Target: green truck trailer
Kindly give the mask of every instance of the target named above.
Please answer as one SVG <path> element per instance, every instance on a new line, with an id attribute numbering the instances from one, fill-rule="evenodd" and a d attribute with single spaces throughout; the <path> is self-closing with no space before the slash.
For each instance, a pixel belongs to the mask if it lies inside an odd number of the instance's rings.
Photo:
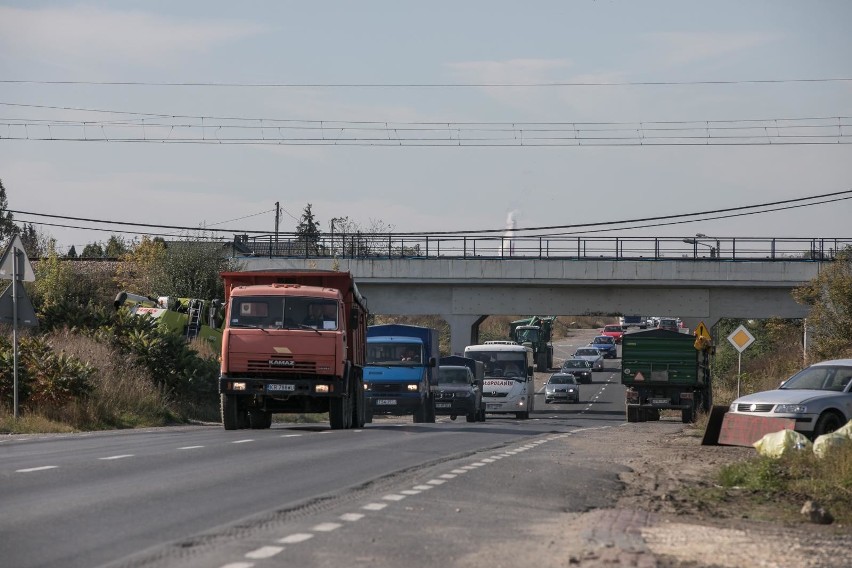
<path id="1" fill-rule="evenodd" d="M 710 411 L 712 404 L 710 363 L 713 347 L 699 340 L 691 335 L 663 329 L 656 329 L 625 334 L 622 339 L 622 367 L 621 380 L 626 389 L 626 414 L 628 423 L 659 419 L 661 409 L 681 410 L 682 422 L 688 423 L 693 421 L 698 410 Z"/>

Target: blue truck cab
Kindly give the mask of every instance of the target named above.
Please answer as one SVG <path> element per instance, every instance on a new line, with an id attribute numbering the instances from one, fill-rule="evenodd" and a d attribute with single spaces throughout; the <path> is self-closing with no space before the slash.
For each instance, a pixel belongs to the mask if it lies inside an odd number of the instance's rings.
<path id="1" fill-rule="evenodd" d="M 439 356 L 438 333 L 435 329 L 419 326 L 399 324 L 372 325 L 367 328 L 367 357 L 364 369 L 364 378 L 367 397 L 367 421 L 371 421 L 374 415 L 392 415 L 397 416 L 412 415 L 415 423 L 436 422 L 432 388 L 437 382 L 437 361 Z"/>

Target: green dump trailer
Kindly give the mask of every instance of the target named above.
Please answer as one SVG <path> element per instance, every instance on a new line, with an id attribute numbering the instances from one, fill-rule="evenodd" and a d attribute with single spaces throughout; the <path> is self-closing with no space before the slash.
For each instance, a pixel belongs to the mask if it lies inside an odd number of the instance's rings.
<path id="1" fill-rule="evenodd" d="M 659 419 L 661 409 L 673 409 L 681 411 L 682 422 L 687 423 L 694 421 L 696 412 L 701 409 L 708 413 L 712 405 L 710 363 L 713 347 L 698 341 L 691 335 L 663 329 L 656 329 L 625 334 L 622 339 L 622 363 L 621 382 L 626 388 L 626 415 L 628 423 Z"/>
<path id="2" fill-rule="evenodd" d="M 553 329 L 557 316 L 531 316 L 531 317 L 510 322 L 509 338 L 519 344 L 532 348 L 535 365 L 539 372 L 545 372 L 553 367 L 553 356 L 554 350 L 552 342 Z"/>

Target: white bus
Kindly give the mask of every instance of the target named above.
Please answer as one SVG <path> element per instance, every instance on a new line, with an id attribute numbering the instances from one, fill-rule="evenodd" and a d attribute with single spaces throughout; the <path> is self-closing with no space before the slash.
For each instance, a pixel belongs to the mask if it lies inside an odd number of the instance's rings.
<path id="1" fill-rule="evenodd" d="M 466 346 L 464 356 L 483 362 L 485 369 L 484 379 L 482 387 L 482 399 L 486 403 L 486 413 L 514 413 L 518 419 L 528 419 L 534 408 L 534 396 L 533 353 L 532 349 L 512 342 L 497 341 L 476 345 Z"/>

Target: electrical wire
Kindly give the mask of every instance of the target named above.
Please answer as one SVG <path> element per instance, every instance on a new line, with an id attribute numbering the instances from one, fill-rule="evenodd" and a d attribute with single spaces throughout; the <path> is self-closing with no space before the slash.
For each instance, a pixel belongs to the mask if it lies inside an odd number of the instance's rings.
<path id="1" fill-rule="evenodd" d="M 1 79 L 0 84 L 70 85 L 110 86 L 197 87 L 242 88 L 519 88 L 588 87 L 663 86 L 722 85 L 774 84 L 850 82 L 852 78 L 836 77 L 829 78 L 758 79 L 742 80 L 653 81 L 633 81 L 611 82 L 579 81 L 555 82 L 507 83 L 250 83 L 228 82 L 167 82 L 45 80 Z"/>
<path id="2" fill-rule="evenodd" d="M 703 217 L 683 222 L 703 221 L 721 217 L 703 218 L 709 215 L 713 215 L 790 205 L 789 207 L 779 207 L 765 211 L 749 211 L 749 215 L 822 204 L 852 198 L 852 189 L 830 193 L 757 204 L 697 212 L 589 223 L 544 226 L 512 229 L 516 233 L 527 233 L 591 227 L 601 227 L 658 221 L 667 221 L 688 217 Z M 75 217 L 8 209 L 9 213 L 57 219 L 126 226 L 193 231 L 202 230 L 215 233 L 224 232 L 238 234 L 256 234 L 269 235 L 271 231 L 262 231 L 238 229 L 200 229 L 196 227 L 186 227 Z M 393 233 L 397 237 L 413 237 L 443 235 L 469 235 L 502 233 L 506 231 L 505 227 L 498 229 L 466 230 L 458 231 L 437 231 Z M 811 203 L 804 202 L 834 197 L 841 198 Z M 637 228 L 648 228 L 672 223 L 661 223 Z M 608 230 L 627 230 L 633 227 L 618 227 Z M 85 227 L 62 227 L 68 228 L 89 229 Z M 39 222 L 29 221 L 34 224 L 48 224 Z M 110 229 L 90 229 L 107 231 Z M 131 231 L 115 231 L 119 232 L 133 232 Z M 548 236 L 546 235 L 530 235 L 534 236 Z"/>

